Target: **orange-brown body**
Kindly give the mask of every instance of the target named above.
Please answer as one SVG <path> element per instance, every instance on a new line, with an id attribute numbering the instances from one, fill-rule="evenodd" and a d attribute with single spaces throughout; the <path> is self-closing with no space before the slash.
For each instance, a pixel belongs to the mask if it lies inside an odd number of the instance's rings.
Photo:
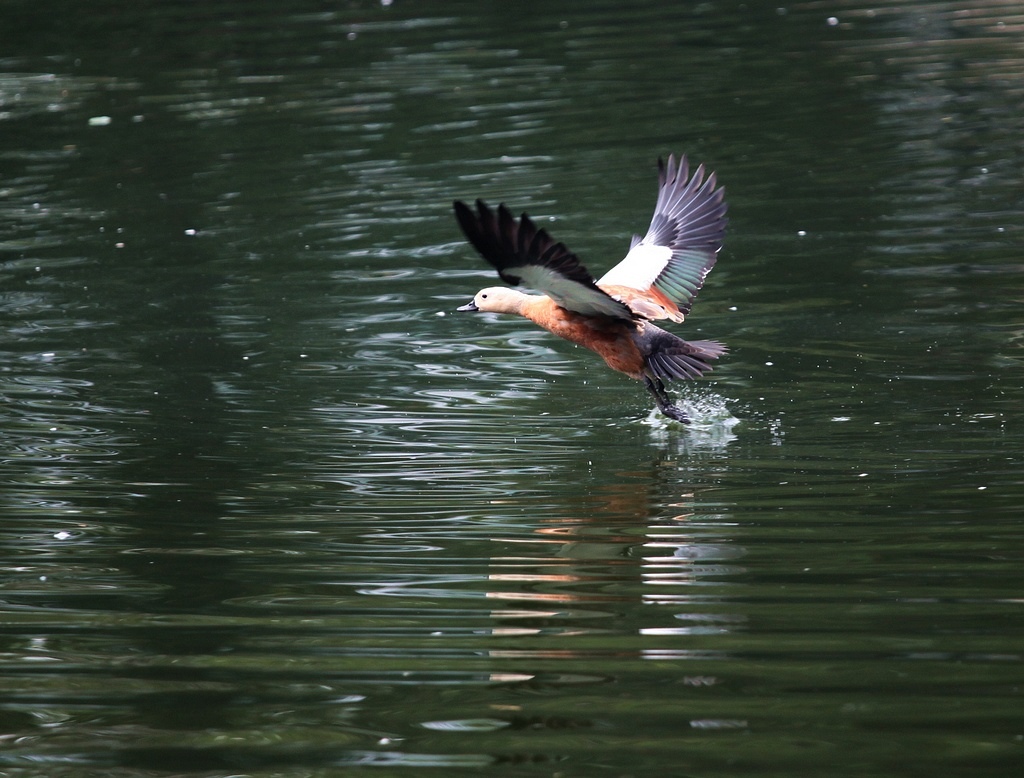
<path id="1" fill-rule="evenodd" d="M 558 336 L 589 349 L 601 356 L 609 367 L 639 380 L 643 379 L 645 360 L 635 339 L 640 324 L 607 317 L 598 317 L 579 314 L 561 307 L 548 296 L 527 296 L 519 312 L 525 317 Z"/>

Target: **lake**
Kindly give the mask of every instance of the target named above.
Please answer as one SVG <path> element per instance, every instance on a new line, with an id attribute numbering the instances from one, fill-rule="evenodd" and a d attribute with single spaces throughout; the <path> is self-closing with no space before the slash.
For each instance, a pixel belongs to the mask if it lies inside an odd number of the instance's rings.
<path id="1" fill-rule="evenodd" d="M 0 775 L 57 778 L 322 778 L 358 774 L 583 777 L 1018 776 L 1024 763 L 1024 178 L 1024 18 L 1015 2 L 704 2 L 254 2 L 95 4 L 12 1 L 0 26 L 0 506 Z M 497 276 L 461 237 L 450 203 L 480 198 L 528 213 L 599 275 L 621 259 L 654 212 L 658 158 L 674 152 L 706 165 L 726 188 L 730 222 L 723 250 L 679 336 L 723 341 L 730 349 L 707 378 L 673 388 L 695 421 L 688 428 L 659 416 L 643 387 L 520 318 L 454 313 Z"/>

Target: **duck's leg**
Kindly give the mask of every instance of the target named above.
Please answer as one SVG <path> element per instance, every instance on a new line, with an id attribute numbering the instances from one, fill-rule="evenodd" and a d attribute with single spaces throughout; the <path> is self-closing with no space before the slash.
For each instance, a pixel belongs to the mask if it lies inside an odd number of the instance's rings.
<path id="1" fill-rule="evenodd" d="M 688 424 L 691 421 L 684 411 L 673 403 L 666 390 L 662 381 L 658 378 L 645 375 L 643 378 L 645 385 L 654 397 L 659 410 L 665 415 L 684 424 Z"/>

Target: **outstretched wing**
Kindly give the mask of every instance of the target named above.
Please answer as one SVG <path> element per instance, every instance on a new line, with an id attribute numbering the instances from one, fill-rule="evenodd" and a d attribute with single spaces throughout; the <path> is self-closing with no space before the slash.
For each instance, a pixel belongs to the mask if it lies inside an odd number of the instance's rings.
<path id="1" fill-rule="evenodd" d="M 663 305 L 667 302 L 667 314 L 670 318 L 682 320 L 681 314 L 689 313 L 693 301 L 714 264 L 721 246 L 727 222 L 723 188 L 718 188 L 714 172 L 705 177 L 705 168 L 701 164 L 690 178 L 685 154 L 677 162 L 671 154 L 666 164 L 659 158 L 659 192 L 653 220 L 644 238 L 635 235 L 627 256 L 599 280 L 601 287 L 620 286 L 647 292 Z"/>
<path id="2" fill-rule="evenodd" d="M 562 307 L 586 315 L 598 315 L 633 321 L 636 317 L 628 306 L 615 299 L 599 288 L 590 274 L 574 254 L 561 243 L 553 240 L 544 229 L 539 229 L 525 213 L 517 220 L 503 203 L 494 211 L 481 200 L 476 200 L 476 211 L 458 200 L 453 204 L 457 220 L 466 237 L 483 258 L 495 267 L 502 280 L 510 284 L 531 287 L 546 294 Z"/>

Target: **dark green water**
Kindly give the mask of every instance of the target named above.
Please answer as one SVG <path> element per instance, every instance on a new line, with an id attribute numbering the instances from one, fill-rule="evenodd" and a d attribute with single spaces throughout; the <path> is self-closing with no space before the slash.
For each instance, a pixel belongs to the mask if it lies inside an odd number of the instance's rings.
<path id="1" fill-rule="evenodd" d="M 641 776 L 1019 776 L 1024 760 L 1024 453 L 1021 301 L 1024 297 L 1024 21 L 1014 3 L 553 3 L 32 3 L 17 1 L 0 10 L 0 635 L 0 775 L 57 777 L 434 775 Z M 525 322 L 450 313 L 495 276 L 461 240 L 449 203 L 479 197 L 527 210 L 599 274 L 621 257 L 654 208 L 656 157 L 673 152 L 708 163 L 727 187 L 731 222 L 725 249 L 681 335 L 724 340 L 732 348 L 709 379 L 681 390 L 699 422 L 687 430 L 654 416 L 643 388 Z"/>

